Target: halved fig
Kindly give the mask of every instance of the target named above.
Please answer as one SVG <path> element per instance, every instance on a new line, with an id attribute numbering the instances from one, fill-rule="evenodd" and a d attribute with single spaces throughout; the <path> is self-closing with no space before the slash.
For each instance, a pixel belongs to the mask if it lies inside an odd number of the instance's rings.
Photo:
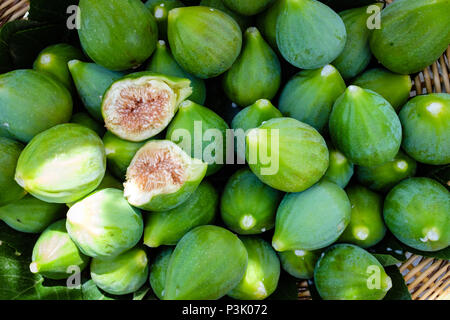
<path id="1" fill-rule="evenodd" d="M 133 141 L 142 141 L 154 136 L 164 130 L 174 115 L 180 103 L 192 94 L 192 89 L 190 86 L 190 80 L 181 78 L 166 76 L 150 72 L 138 72 L 126 76 L 116 81 L 106 90 L 102 103 L 102 114 L 107 128 L 114 134 L 123 139 Z"/>
<path id="2" fill-rule="evenodd" d="M 126 181 L 124 185 L 124 194 L 130 204 L 136 207 L 152 211 L 162 211 L 171 209 L 176 207 L 185 201 L 196 189 L 206 174 L 207 164 L 197 159 L 192 158 L 173 142 L 166 140 L 153 140 L 148 142 L 141 148 L 138 151 L 132 160 L 126 174 Z"/>

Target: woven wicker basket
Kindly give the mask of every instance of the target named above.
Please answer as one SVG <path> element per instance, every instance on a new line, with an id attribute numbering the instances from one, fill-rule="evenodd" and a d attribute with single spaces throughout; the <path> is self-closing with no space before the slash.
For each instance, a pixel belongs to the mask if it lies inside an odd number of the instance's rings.
<path id="1" fill-rule="evenodd" d="M 450 262 L 448 261 L 433 259 L 409 254 L 409 259 L 400 266 L 400 270 L 403 275 L 414 300 L 450 300 Z M 434 63 L 413 77 L 413 88 L 410 95 L 412 96 L 434 92 L 445 92 L 450 93 L 450 45 L 446 52 Z M 29 7 L 28 0 L 0 0 L 0 26 L 9 21 L 20 19 L 25 17 Z M 304 300 L 310 300 L 311 296 L 308 288 L 307 281 L 299 282 L 299 299 Z M 385 0 L 389 4 L 394 0 Z"/>

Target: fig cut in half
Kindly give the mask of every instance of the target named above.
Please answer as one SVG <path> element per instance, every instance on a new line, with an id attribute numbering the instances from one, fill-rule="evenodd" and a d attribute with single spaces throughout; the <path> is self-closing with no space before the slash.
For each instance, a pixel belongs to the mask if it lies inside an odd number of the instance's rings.
<path id="1" fill-rule="evenodd" d="M 156 135 L 166 128 L 173 117 L 180 103 L 192 94 L 192 89 L 190 86 L 190 80 L 181 78 L 166 76 L 150 72 L 138 72 L 126 76 L 113 83 L 106 91 L 102 103 L 102 114 L 107 128 L 114 134 L 123 139 L 131 141 L 143 141 Z"/>
<path id="2" fill-rule="evenodd" d="M 148 142 L 142 147 L 138 151 L 132 160 L 126 174 L 126 181 L 124 185 L 124 194 L 129 203 L 134 206 L 145 210 L 154 211 L 165 211 L 176 207 L 184 202 L 196 189 L 206 174 L 207 164 L 197 159 L 192 158 L 173 142 L 166 140 L 153 140 Z"/>

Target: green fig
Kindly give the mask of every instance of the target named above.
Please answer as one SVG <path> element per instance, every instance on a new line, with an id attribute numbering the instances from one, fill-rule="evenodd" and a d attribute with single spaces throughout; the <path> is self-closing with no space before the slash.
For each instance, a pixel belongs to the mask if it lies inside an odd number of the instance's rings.
<path id="1" fill-rule="evenodd" d="M 50 203 L 42 201 L 30 195 L 26 195 L 26 196 L 16 201 L 10 203 L 4 206 L 0 207 L 0 220 L 2 220 L 12 228 L 20 232 L 33 233 L 40 233 L 53 222 L 58 219 L 63 217 L 65 213 L 65 208 L 64 204 Z"/>
<path id="2" fill-rule="evenodd" d="M 83 50 L 94 62 L 103 66 L 111 70 L 125 70 L 137 67 L 140 65 L 151 55 L 155 48 L 158 34 L 157 25 L 155 19 L 151 13 L 140 0 L 81 0 L 79 4 L 78 17 L 80 24 L 78 29 L 78 33 Z"/>
<path id="3" fill-rule="evenodd" d="M 190 231 L 180 240 L 171 256 L 167 272 L 164 293 L 164 300 L 211 300 L 218 299 L 224 296 L 231 290 L 238 285 L 245 273 L 247 265 L 248 257 L 247 251 L 243 243 L 236 235 L 225 229 L 217 226 L 208 225 L 206 226 L 200 226 Z"/>
<path id="4" fill-rule="evenodd" d="M 427 178 L 409 178 L 396 185 L 388 194 L 384 202 L 384 210 L 383 208 L 384 219 L 388 228 L 400 241 L 413 248 L 423 251 L 435 251 L 447 248 L 450 244 L 450 193 L 446 188 L 434 180 Z"/>
<path id="5" fill-rule="evenodd" d="M 107 90 L 104 95 L 102 103 L 102 113 L 107 129 L 119 137 L 126 140 L 140 142 L 152 137 L 163 131 L 172 119 L 176 112 L 180 103 L 192 94 L 192 90 L 189 79 L 173 77 L 147 71 L 145 72 L 139 72 L 130 74 L 114 82 Z"/>
<path id="6" fill-rule="evenodd" d="M 182 78 L 186 78 L 191 81 L 192 93 L 189 97 L 189 99 L 197 103 L 202 104 L 205 102 L 206 96 L 206 88 L 204 80 L 198 78 L 189 74 L 180 67 L 171 54 L 164 41 L 160 40 L 157 44 L 156 50 L 152 56 L 148 65 L 147 70 L 158 73 Z"/>
<path id="7" fill-rule="evenodd" d="M 106 90 L 112 83 L 125 75 L 120 72 L 112 71 L 94 63 L 87 63 L 77 60 L 72 60 L 68 62 L 68 67 L 80 98 L 89 114 L 96 120 L 103 122 L 103 118 L 101 112 L 101 105 L 103 96 Z"/>
<path id="8" fill-rule="evenodd" d="M 169 126 L 166 133 L 166 139 L 170 140 L 176 143 L 188 154 L 197 159 L 203 160 L 204 162 L 208 163 L 207 176 L 215 173 L 223 166 L 227 150 L 226 147 L 227 131 L 229 128 L 228 124 L 218 115 L 210 109 L 188 100 L 180 105 L 178 112 Z"/>
<path id="9" fill-rule="evenodd" d="M 307 250 L 315 250 L 323 248 L 335 242 L 344 231 L 350 221 L 351 213 L 351 204 L 344 190 L 337 185 L 326 180 L 323 180 L 312 187 L 302 192 L 286 194 L 278 208 L 276 220 L 275 232 L 272 241 L 272 246 L 278 251 L 296 250 L 300 249 Z"/>
<path id="10" fill-rule="evenodd" d="M 39 134 L 25 147 L 18 160 L 15 178 L 18 184 L 38 199 L 49 202 L 62 203 L 67 203 L 75 201 L 85 196 L 97 188 L 104 176 L 106 169 L 106 159 L 103 143 L 96 133 L 90 129 L 77 124 L 61 124 Z"/>
<path id="11" fill-rule="evenodd" d="M 150 211 L 166 211 L 174 208 L 180 205 L 190 197 L 197 188 L 205 175 L 207 168 L 207 164 L 197 159 L 192 158 L 178 146 L 173 142 L 166 140 L 154 140 L 148 142 L 142 147 L 138 151 L 133 158 L 127 170 L 126 177 L 126 181 L 124 185 L 124 193 L 125 197 L 131 205 Z"/>
<path id="12" fill-rule="evenodd" d="M 7 138 L 0 137 L 0 191 L 0 207 L 18 200 L 25 196 L 26 192 L 14 179 L 14 177 L 18 159 L 24 147 L 21 143 L 15 141 Z"/>
<path id="13" fill-rule="evenodd" d="M 148 263 L 148 259 L 145 251 L 138 247 L 136 247 L 110 259 L 103 260 L 97 258 L 93 258 L 90 267 L 91 278 L 98 287 L 108 293 L 116 295 L 122 295 L 132 293 L 136 291 L 147 282 L 149 270 Z"/>
<path id="14" fill-rule="evenodd" d="M 283 117 L 281 113 L 269 100 L 263 99 L 259 99 L 254 103 L 243 109 L 234 117 L 232 121 L 231 126 L 234 130 L 243 129 L 245 133 L 247 130 L 259 127 L 262 123 L 273 118 L 278 118 Z"/>
<path id="15" fill-rule="evenodd" d="M 248 254 L 248 264 L 244 275 L 239 284 L 230 291 L 227 295 L 232 298 L 242 300 L 263 300 L 270 296 L 277 288 L 280 275 L 280 262 L 276 253 L 267 241 L 259 238 L 248 236 L 242 236 L 240 238 L 246 249 Z"/>
<path id="16" fill-rule="evenodd" d="M 66 227 L 70 236 L 84 254 L 95 258 L 108 259 L 119 255 L 135 246 L 141 238 L 143 231 L 143 223 L 140 211 L 128 204 L 123 195 L 123 191 L 112 188 L 107 188 L 95 192 L 72 206 L 67 213 L 67 220 Z"/>
<path id="17" fill-rule="evenodd" d="M 199 6 L 172 9 L 169 13 L 168 22 L 168 38 L 171 50 L 176 60 L 184 70 L 202 79 L 215 77 L 221 74 L 230 68 L 238 56 L 242 45 L 242 36 L 240 28 L 235 20 L 222 11 L 211 8 Z"/>
<path id="18" fill-rule="evenodd" d="M 169 264 L 171 256 L 174 250 L 174 247 L 165 247 L 160 251 L 154 259 L 151 266 L 150 277 L 150 284 L 152 289 L 155 294 L 159 299 L 163 299 L 164 295 L 164 290 L 166 278 L 167 271 Z"/>
<path id="19" fill-rule="evenodd" d="M 80 112 L 73 114 L 71 119 L 70 122 L 72 123 L 76 123 L 86 127 L 96 132 L 99 136 L 103 136 L 105 132 L 105 128 L 99 123 L 90 117 L 90 115 L 84 112 Z"/>
<path id="20" fill-rule="evenodd" d="M 146 7 L 149 9 L 156 21 L 158 26 L 158 31 L 159 39 L 167 39 L 167 24 L 168 14 L 170 10 L 180 7 L 184 7 L 184 5 L 181 1 L 177 0 L 147 0 L 145 3 Z"/>
<path id="21" fill-rule="evenodd" d="M 374 256 L 365 250 L 354 245 L 346 244 L 338 244 L 329 248 L 321 257 L 317 263 L 314 273 L 314 279 L 317 290 L 321 297 L 326 300 L 381 300 L 392 286 L 392 280 L 386 273 L 383 267 Z"/>
<path id="22" fill-rule="evenodd" d="M 243 109 L 236 114 L 232 120 L 231 125 L 235 139 L 235 148 L 237 155 L 237 163 L 245 163 L 245 135 L 249 129 L 257 128 L 264 122 L 273 118 L 278 118 L 282 117 L 281 112 L 275 107 L 272 104 L 269 100 L 263 99 L 259 99 L 253 104 Z"/>
<path id="23" fill-rule="evenodd" d="M 372 247 L 382 240 L 386 232 L 386 228 L 384 225 L 382 214 L 382 208 L 383 200 L 381 196 L 370 190 L 362 186 L 354 185 L 346 189 L 347 195 L 350 201 L 351 207 L 351 217 L 350 222 L 340 237 L 338 242 L 351 243 L 364 248 Z"/>
<path id="24" fill-rule="evenodd" d="M 412 87 L 412 82 L 409 75 L 404 75 L 396 74 L 381 68 L 375 68 L 366 71 L 362 74 L 353 80 L 353 85 L 361 87 L 365 89 L 369 89 L 376 92 L 385 98 L 392 106 L 398 112 L 402 106 L 406 103 L 410 96 L 410 92 Z"/>
<path id="25" fill-rule="evenodd" d="M 244 34 L 244 44 L 240 55 L 228 71 L 224 74 L 223 81 L 223 85 L 224 91 L 228 98 L 240 106 L 247 106 L 253 103 L 259 99 L 272 99 L 278 91 L 281 80 L 281 70 L 280 63 L 276 54 L 264 40 L 256 27 L 249 27 Z"/>
<path id="26" fill-rule="evenodd" d="M 275 224 L 275 216 L 276 210 L 281 198 L 281 192 L 278 191 L 261 182 L 249 169 L 241 169 L 232 175 L 225 186 L 221 199 L 221 212 L 222 218 L 228 228 L 237 233 L 242 234 L 257 234 L 262 233 L 273 228 Z"/>
<path id="27" fill-rule="evenodd" d="M 381 164 L 390 160 L 398 153 L 402 137 L 402 128 L 398 117 L 395 111 L 389 103 L 380 95 L 370 90 L 351 85 L 347 89 L 336 101 L 330 116 L 329 127 L 331 137 L 335 146 L 354 164 L 365 166 L 372 166 Z"/>
<path id="28" fill-rule="evenodd" d="M 218 9 L 218 10 L 222 11 L 232 17 L 239 25 L 241 29 L 241 30 L 245 30 L 249 25 L 251 21 L 248 17 L 242 15 L 228 8 L 223 2 L 223 0 L 201 0 L 199 5 L 202 6 Z"/>
<path id="29" fill-rule="evenodd" d="M 347 10 L 339 13 L 345 25 L 347 36 L 345 47 L 339 56 L 331 63 L 337 68 L 344 79 L 350 79 L 361 73 L 366 68 L 370 61 L 372 56 L 369 44 L 369 38 L 373 30 L 367 27 L 369 17 L 374 13 L 367 10 L 374 5 L 379 7 L 380 12 L 384 4 L 379 3 L 368 6 L 357 8 Z"/>
<path id="30" fill-rule="evenodd" d="M 148 212 L 145 220 L 144 237 L 144 244 L 150 247 L 158 247 L 161 245 L 176 245 L 179 240 L 188 232 L 195 227 L 212 223 L 214 221 L 218 203 L 218 193 L 210 183 L 203 181 L 188 199 L 174 209 L 162 212 Z"/>
<path id="31" fill-rule="evenodd" d="M 331 65 L 327 65 L 323 67 L 315 70 L 304 70 L 298 73 L 288 81 L 281 93 L 279 101 L 279 108 L 283 115 L 287 117 L 291 117 L 308 124 L 312 126 L 317 130 L 322 131 L 327 124 L 332 108 L 333 104 L 336 100 L 346 89 L 345 83 L 337 69 Z"/>
<path id="32" fill-rule="evenodd" d="M 136 142 L 124 140 L 116 136 L 109 131 L 107 131 L 103 137 L 103 143 L 105 147 L 106 156 L 108 169 L 119 179 L 123 180 L 125 179 L 126 171 L 133 158 L 136 153 L 146 142 Z"/>
<path id="33" fill-rule="evenodd" d="M 246 137 L 246 158 L 250 168 L 255 175 L 263 182 L 276 189 L 287 192 L 300 192 L 310 187 L 318 181 L 325 173 L 328 167 L 329 159 L 329 155 L 325 140 L 313 127 L 292 118 L 275 118 L 265 122 L 257 128 L 250 130 Z"/>
<path id="34" fill-rule="evenodd" d="M 32 273 L 38 273 L 47 278 L 54 279 L 64 279 L 69 277 L 74 270 L 81 272 L 88 264 L 89 258 L 80 251 L 69 236 L 66 230 L 66 220 L 62 219 L 52 224 L 45 229 L 38 239 L 33 249 L 32 257 L 32 261 L 30 265 L 30 269 Z M 75 266 L 78 270 L 74 268 Z"/>
<path id="35" fill-rule="evenodd" d="M 401 181 L 415 175 L 417 166 L 416 161 L 401 151 L 394 157 L 394 158 L 387 162 L 380 165 L 367 167 L 363 166 L 357 166 L 356 176 L 359 182 L 374 191 L 387 192 L 393 187 Z"/>
<path id="36" fill-rule="evenodd" d="M 335 183 L 342 188 L 346 187 L 353 175 L 354 171 L 354 166 L 339 150 L 332 146 L 329 149 L 329 166 L 324 176 L 326 178 L 331 181 Z"/>
<path id="37" fill-rule="evenodd" d="M 72 114 L 72 109 L 73 105 L 71 96 L 66 87 L 53 77 L 47 74 L 33 70 L 16 70 L 0 75 L 0 104 L 1 108 L 0 117 L 0 137 L 5 137 L 27 143 L 35 136 L 40 133 L 59 124 L 68 122 Z"/>
<path id="38" fill-rule="evenodd" d="M 292 250 L 278 253 L 283 270 L 284 270 L 294 277 L 300 279 L 309 279 L 313 278 L 315 265 L 318 260 L 320 256 L 320 250 L 315 251 L 299 250 Z"/>
<path id="39" fill-rule="evenodd" d="M 276 31 L 277 19 L 279 15 L 282 8 L 283 2 L 279 0 L 276 0 L 269 8 L 257 16 L 256 22 L 258 28 L 261 32 L 266 40 L 274 50 L 278 52 L 278 48 L 276 38 Z"/>
<path id="40" fill-rule="evenodd" d="M 344 48 L 347 36 L 345 26 L 340 16 L 327 6 L 320 2 L 315 0 L 281 0 L 282 2 L 276 25 L 276 38 L 278 47 L 282 55 L 288 62 L 296 67 L 304 69 L 316 69 L 324 66 L 335 60 L 340 54 Z"/>
<path id="41" fill-rule="evenodd" d="M 252 0 L 222 0 L 227 7 L 233 11 L 245 16 L 250 16 L 255 15 L 263 11 L 275 1 L 273 0 L 260 0 L 256 1 Z"/>
<path id="42" fill-rule="evenodd" d="M 67 63 L 72 60 L 77 59 L 84 59 L 82 52 L 77 48 L 65 43 L 53 45 L 46 48 L 40 52 L 33 65 L 33 69 L 40 72 L 46 72 L 62 83 L 69 91 L 74 92 L 74 86 L 71 75 L 68 68 Z"/>
<path id="43" fill-rule="evenodd" d="M 450 2 L 447 0 L 397 0 L 382 10 L 380 20 L 381 21 L 380 28 L 374 30 L 370 40 L 370 45 L 372 52 L 380 63 L 393 72 L 404 74 L 412 74 L 420 71 L 431 64 L 438 59 L 447 48 L 450 42 L 449 14 L 450 10 Z"/>
<path id="44" fill-rule="evenodd" d="M 402 146 L 406 153 L 417 161 L 432 165 L 445 165 L 450 163 L 450 94 L 446 93 L 434 93 L 415 97 L 408 102 L 401 110 L 399 115 L 403 128 L 403 137 Z"/>

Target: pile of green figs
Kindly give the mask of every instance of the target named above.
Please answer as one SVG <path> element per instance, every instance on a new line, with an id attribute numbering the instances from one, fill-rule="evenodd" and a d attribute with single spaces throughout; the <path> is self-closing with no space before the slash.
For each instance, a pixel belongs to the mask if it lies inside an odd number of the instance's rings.
<path id="1" fill-rule="evenodd" d="M 421 173 L 450 165 L 450 93 L 411 94 L 412 76 L 439 58 L 450 43 L 450 2 L 446 0 L 397 0 L 391 5 L 372 1 L 260 0 L 147 0 L 80 0 L 80 7 L 79 43 L 57 43 L 42 50 L 31 67 L 0 74 L 0 220 L 19 232 L 40 234 L 32 252 L 29 270 L 52 280 L 67 279 L 75 270 L 91 279 L 100 290 L 112 295 L 128 295 L 149 284 L 158 299 L 173 300 L 217 299 L 227 296 L 234 299 L 257 300 L 268 298 L 277 288 L 281 274 L 285 272 L 298 279 L 312 279 L 321 299 L 382 300 L 392 286 L 392 280 L 372 250 L 388 233 L 410 248 L 431 253 L 450 246 L 450 194 L 447 186 Z M 233 135 L 244 131 L 243 140 Z"/>

